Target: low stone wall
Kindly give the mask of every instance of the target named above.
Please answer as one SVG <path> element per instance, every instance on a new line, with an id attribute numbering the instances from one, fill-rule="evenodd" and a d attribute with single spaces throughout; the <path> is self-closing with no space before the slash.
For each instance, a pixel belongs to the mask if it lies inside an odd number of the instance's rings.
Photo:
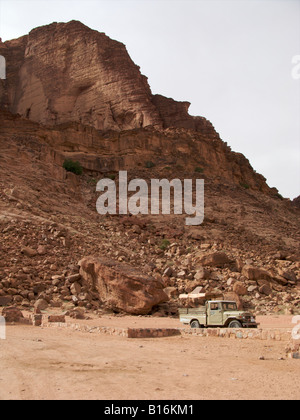
<path id="1" fill-rule="evenodd" d="M 67 328 L 75 331 L 79 331 L 93 333 L 112 335 L 130 338 L 148 338 L 177 336 L 182 334 L 179 329 L 168 329 L 164 328 L 160 329 L 156 328 L 125 328 L 107 327 L 103 327 L 89 326 L 76 323 L 47 322 L 45 322 L 41 325 L 44 327 L 61 328 Z"/>
<path id="2" fill-rule="evenodd" d="M 112 335 L 124 337 L 128 337 L 128 328 L 105 327 L 93 326 L 84 325 L 75 323 L 69 323 L 65 322 L 65 323 L 60 322 L 56 323 L 51 323 L 45 322 L 41 325 L 44 327 L 59 328 L 66 328 L 74 331 L 78 331 L 92 333 L 104 334 L 108 335 Z"/>
<path id="3" fill-rule="evenodd" d="M 137 328 L 128 328 L 127 333 L 128 331 L 128 338 L 147 338 L 164 337 L 168 337 L 181 335 L 181 331 L 178 329 L 156 328 L 145 328 L 141 329 Z"/>
<path id="4" fill-rule="evenodd" d="M 114 336 L 119 336 L 129 338 L 153 338 L 179 336 L 188 337 L 194 336 L 197 337 L 216 337 L 236 339 L 250 339 L 265 340 L 288 341 L 291 339 L 291 330 L 283 329 L 234 329 L 212 328 L 203 329 L 181 328 L 129 328 L 101 327 L 91 326 L 75 323 L 60 323 L 46 322 L 42 324 L 44 327 L 61 328 L 67 328 L 76 331 L 103 334 Z"/>
<path id="5" fill-rule="evenodd" d="M 202 328 L 198 329 L 186 328 L 182 328 L 181 331 L 182 336 L 220 337 L 228 338 L 241 339 L 251 339 L 266 340 L 287 341 L 291 339 L 292 330 L 281 328 L 283 329 L 244 329 L 240 328 L 236 329 L 232 328 Z"/>

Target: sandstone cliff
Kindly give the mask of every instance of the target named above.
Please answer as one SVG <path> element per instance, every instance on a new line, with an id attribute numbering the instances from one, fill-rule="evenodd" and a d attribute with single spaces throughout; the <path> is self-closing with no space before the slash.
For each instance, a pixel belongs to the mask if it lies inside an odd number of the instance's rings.
<path id="1" fill-rule="evenodd" d="M 146 168 L 147 163 L 151 163 L 157 171 L 164 170 L 164 176 L 175 178 L 184 171 L 190 176 L 204 178 L 208 181 L 222 183 L 232 183 L 242 188 L 255 190 L 274 195 L 272 190 L 267 185 L 263 176 L 255 172 L 246 158 L 241 154 L 232 152 L 229 146 L 216 136 L 210 137 L 201 133 L 179 129 L 169 129 L 161 132 L 153 129 L 140 129 L 104 132 L 78 123 L 66 123 L 49 128 L 0 110 L 0 124 L 1 128 L 0 139 L 7 142 L 10 136 L 17 141 L 21 141 L 25 148 L 40 150 L 39 159 L 48 164 L 57 164 L 57 174 L 62 171 L 63 162 L 67 158 L 80 162 L 85 172 L 95 177 L 124 170 L 138 171 Z"/>
<path id="2" fill-rule="evenodd" d="M 76 21 L 65 23 L 55 23 L 32 30 L 28 35 L 16 40 L 0 43 L 0 52 L 7 60 L 7 80 L 0 82 L 0 106 L 4 106 L 13 113 L 17 113 L 34 121 L 46 124 L 55 124 L 72 121 L 77 121 L 101 130 L 120 130 L 152 126 L 158 128 L 179 127 L 214 133 L 212 125 L 202 117 L 195 118 L 188 115 L 189 102 L 176 102 L 175 100 L 152 94 L 146 77 L 141 74 L 138 66 L 133 63 L 124 45 L 111 39 L 103 33 L 95 31 Z"/>
<path id="3" fill-rule="evenodd" d="M 98 173 L 145 167 L 146 162 L 153 161 L 156 166 L 167 166 L 176 169 L 183 167 L 193 172 L 197 168 L 203 175 L 215 177 L 266 192 L 270 191 L 263 177 L 255 173 L 245 157 L 232 151 L 221 139 L 211 123 L 203 117 L 193 117 L 188 114 L 189 102 L 178 102 L 170 98 L 152 94 L 146 78 L 130 58 L 124 45 L 76 21 L 65 23 L 57 23 L 34 29 L 26 36 L 0 44 L 0 52 L 7 60 L 7 80 L 0 80 L 0 106 L 14 114 L 19 114 L 25 119 L 55 128 L 45 136 L 45 140 L 55 152 L 56 158 L 61 160 L 66 156 L 80 161 L 84 169 Z M 3 128 L 6 123 L 4 117 L 2 120 Z M 24 122 L 15 122 L 23 127 Z"/>

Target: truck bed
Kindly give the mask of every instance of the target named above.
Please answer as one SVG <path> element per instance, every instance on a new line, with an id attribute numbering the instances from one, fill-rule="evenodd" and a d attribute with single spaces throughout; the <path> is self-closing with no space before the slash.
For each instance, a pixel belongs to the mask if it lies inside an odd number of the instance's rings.
<path id="1" fill-rule="evenodd" d="M 198 319 L 200 324 L 202 319 L 202 324 L 206 324 L 206 309 L 204 305 L 203 307 L 193 308 L 179 308 L 179 312 L 180 322 L 181 322 L 185 324 L 190 324 L 191 320 L 196 319 Z"/>

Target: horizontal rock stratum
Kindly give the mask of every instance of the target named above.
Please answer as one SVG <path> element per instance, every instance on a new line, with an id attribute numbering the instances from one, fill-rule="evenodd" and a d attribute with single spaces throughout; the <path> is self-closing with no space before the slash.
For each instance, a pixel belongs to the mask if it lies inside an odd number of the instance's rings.
<path id="1" fill-rule="evenodd" d="M 7 64 L 7 79 L 0 81 L 0 106 L 37 122 L 50 125 L 73 121 L 89 125 L 101 130 L 124 130 L 149 126 L 160 128 L 176 127 L 196 130 L 202 132 L 214 132 L 213 125 L 203 117 L 193 117 L 188 114 L 189 102 L 178 102 L 160 95 L 153 95 L 145 76 L 140 73 L 140 69 L 131 59 L 124 44 L 111 39 L 104 34 L 91 29 L 76 20 L 68 23 L 55 23 L 34 29 L 27 35 L 15 40 L 0 43 L 0 54 L 5 57 Z"/>

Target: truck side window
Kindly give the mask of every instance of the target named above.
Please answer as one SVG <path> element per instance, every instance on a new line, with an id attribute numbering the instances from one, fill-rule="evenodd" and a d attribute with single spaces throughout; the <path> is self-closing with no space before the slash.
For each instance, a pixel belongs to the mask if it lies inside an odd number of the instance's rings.
<path id="1" fill-rule="evenodd" d="M 219 304 L 217 303 L 213 303 L 212 305 L 211 303 L 210 309 L 213 310 L 218 310 L 219 308 Z"/>

